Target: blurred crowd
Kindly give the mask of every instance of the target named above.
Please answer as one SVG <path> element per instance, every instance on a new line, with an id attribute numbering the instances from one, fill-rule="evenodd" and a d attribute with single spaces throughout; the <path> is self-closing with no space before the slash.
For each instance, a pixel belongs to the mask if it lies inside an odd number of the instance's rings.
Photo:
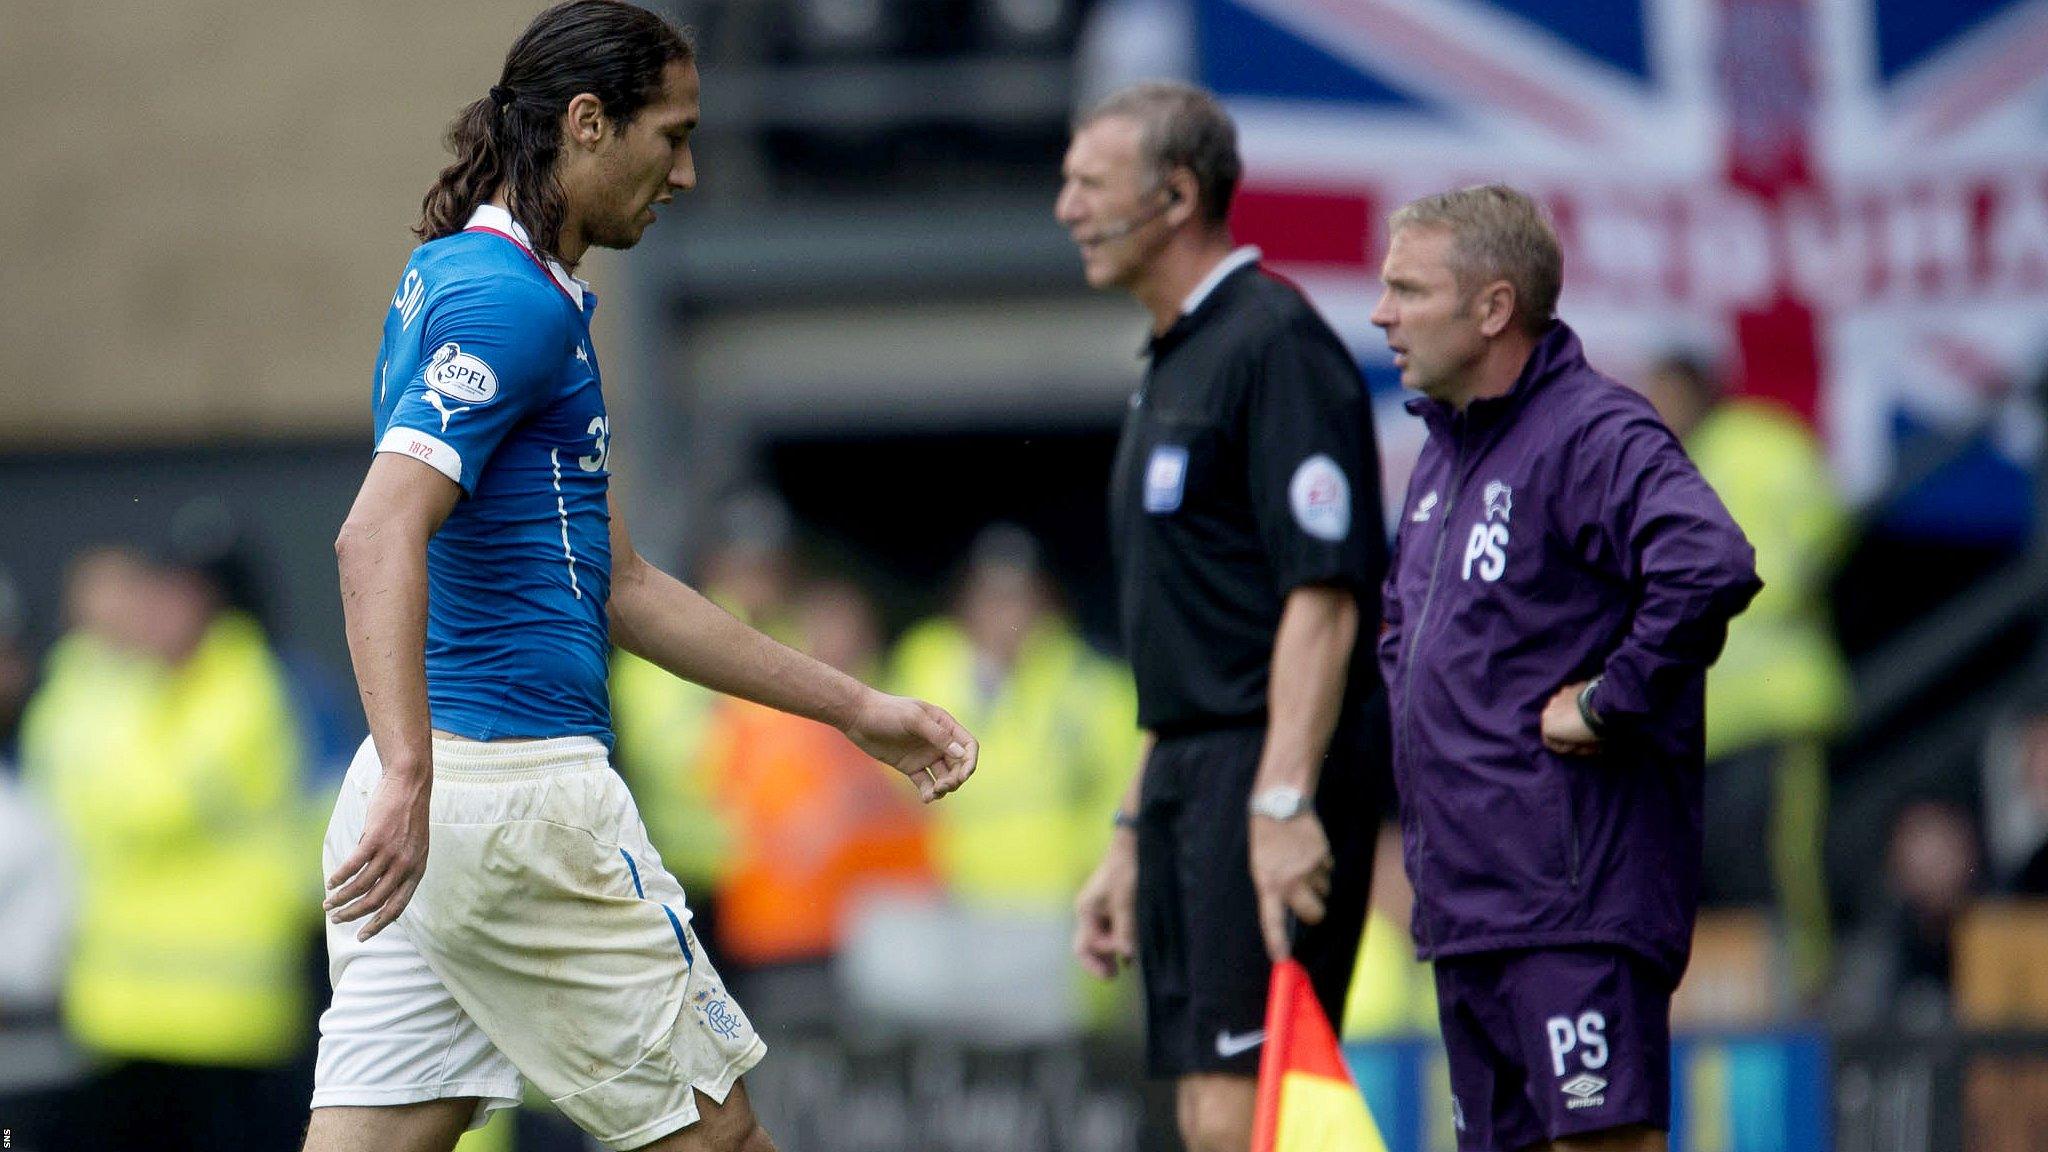
<path id="1" fill-rule="evenodd" d="M 303 1119 L 316 1015 L 325 992 L 314 859 L 334 789 L 362 733 L 345 675 L 271 641 L 258 565 L 219 507 L 181 510 L 158 543 L 110 545 L 69 558 L 60 621 L 32 621 L 0 577 L 0 1098 L 21 1148 L 50 1147 L 289 1147 Z M 1135 700 L 1127 671 L 1080 633 L 1040 543 L 1015 524 L 988 524 L 958 559 L 937 614 L 890 630 L 871 592 L 833 567 L 807 564 L 798 525 L 772 492 L 748 492 L 724 503 L 694 570 L 697 584 L 736 616 L 845 671 L 945 705 L 983 741 L 982 768 L 971 787 L 931 809 L 829 728 L 712 695 L 621 653 L 612 670 L 617 759 L 667 866 L 683 880 L 701 930 L 769 1034 L 840 1036 L 873 1029 L 955 1029 L 980 1039 L 1059 1040 L 1130 1033 L 1135 1011 L 1127 987 L 1087 984 L 1066 957 L 1071 898 L 1109 836 L 1116 797 L 1136 766 Z M 1846 900 L 1825 865 L 1832 755 L 1853 714 L 1852 681 L 1831 621 L 1829 590 L 1856 530 L 1808 425 L 1771 405 L 1724 393 L 1710 364 L 1674 357 L 1644 374 L 1643 387 L 1753 541 L 1767 589 L 1735 626 L 1709 684 L 1705 916 L 1694 980 L 1763 991 L 1720 1022 L 1815 1020 L 1843 1027 L 1939 1028 L 1958 1019 L 1958 938 L 2003 900 L 2048 899 L 2048 693 L 2020 697 L 1985 744 L 1983 778 L 1967 787 L 1903 793 L 1889 807 L 1867 901 Z M 1344 1031 L 1353 1039 L 1433 1032 L 1434 987 L 1406 937 L 1409 902 L 1395 835 L 1383 832 L 1368 934 Z"/>
<path id="2" fill-rule="evenodd" d="M 14 772 L 0 789 L 9 824 L 34 833 L 5 839 L 0 929 L 10 961 L 25 961 L 0 993 L 1 1040 L 58 1031 L 61 1073 L 39 1083 L 29 1060 L 22 1084 L 1 1083 L 59 1147 L 220 1146 L 242 1137 L 289 1144 L 300 1118 L 287 1105 L 316 999 L 309 962 L 318 924 L 319 877 L 306 868 L 318 840 L 319 806 L 309 787 L 314 707 L 294 694 L 314 684 L 296 677 L 267 639 L 250 576 L 218 519 L 204 506 L 183 512 L 160 550 L 111 545 L 73 558 L 64 587 L 64 629 L 32 674 L 20 646 L 24 621 L 9 628 L 5 707 Z"/>

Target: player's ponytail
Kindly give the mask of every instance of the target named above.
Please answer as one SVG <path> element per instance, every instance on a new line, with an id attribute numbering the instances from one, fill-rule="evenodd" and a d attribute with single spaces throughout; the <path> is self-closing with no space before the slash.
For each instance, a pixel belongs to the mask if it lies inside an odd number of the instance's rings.
<path id="1" fill-rule="evenodd" d="M 570 100 L 583 92 L 597 96 L 609 118 L 623 126 L 661 92 L 665 69 L 672 63 L 694 61 L 694 50 L 688 36 L 652 12 L 620 0 L 570 0 L 540 13 L 511 47 L 498 83 L 486 97 L 467 106 L 449 129 L 447 141 L 455 156 L 425 196 L 415 234 L 424 242 L 460 232 L 476 208 L 502 191 L 510 213 L 528 232 L 537 251 L 554 253 L 566 209 L 554 169 L 563 144 L 561 120 Z"/>
<path id="2" fill-rule="evenodd" d="M 421 220 L 413 231 L 423 241 L 447 236 L 462 229 L 477 206 L 489 199 L 505 176 L 494 124 L 500 114 L 494 98 L 488 96 L 467 106 L 447 131 L 447 144 L 456 159 L 443 169 L 423 200 Z"/>

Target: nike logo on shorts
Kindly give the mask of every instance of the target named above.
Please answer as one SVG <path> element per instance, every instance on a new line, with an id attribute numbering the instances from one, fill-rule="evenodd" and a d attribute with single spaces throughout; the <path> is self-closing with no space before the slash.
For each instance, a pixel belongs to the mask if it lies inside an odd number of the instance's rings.
<path id="1" fill-rule="evenodd" d="M 1215 1047 L 1218 1056 L 1226 1059 L 1237 1056 L 1257 1048 L 1265 1042 L 1267 1032 L 1263 1029 L 1235 1035 L 1226 1030 L 1217 1035 Z"/>

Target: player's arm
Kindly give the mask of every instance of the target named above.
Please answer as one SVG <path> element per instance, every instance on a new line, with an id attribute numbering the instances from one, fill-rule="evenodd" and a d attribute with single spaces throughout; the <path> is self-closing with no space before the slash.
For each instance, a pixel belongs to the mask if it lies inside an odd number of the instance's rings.
<path id="1" fill-rule="evenodd" d="M 612 588 L 608 605 L 613 643 L 677 675 L 706 687 L 839 728 L 862 749 L 913 780 L 926 803 L 957 789 L 973 772 L 979 745 L 945 710 L 929 703 L 882 693 L 743 624 L 687 585 L 655 567 L 634 551 L 615 500 L 611 507 Z"/>
<path id="2" fill-rule="evenodd" d="M 395 920 L 409 901 L 426 867 L 432 765 L 431 738 L 424 659 L 428 590 L 427 543 L 455 506 L 461 491 L 456 482 L 427 464 L 396 452 L 377 453 L 336 542 L 347 641 L 364 710 L 383 773 L 370 802 L 363 835 L 348 859 L 328 879 L 329 894 L 324 905 L 337 923 L 371 916 L 358 936 L 367 940 Z"/>
<path id="3" fill-rule="evenodd" d="M 1135 908 L 1137 863 L 1136 822 L 1141 800 L 1144 770 L 1157 740 L 1151 731 L 1142 731 L 1135 767 L 1117 810 L 1111 841 L 1101 863 L 1085 882 L 1075 901 L 1076 925 L 1072 948 L 1085 969 L 1100 978 L 1111 978 L 1136 956 Z"/>

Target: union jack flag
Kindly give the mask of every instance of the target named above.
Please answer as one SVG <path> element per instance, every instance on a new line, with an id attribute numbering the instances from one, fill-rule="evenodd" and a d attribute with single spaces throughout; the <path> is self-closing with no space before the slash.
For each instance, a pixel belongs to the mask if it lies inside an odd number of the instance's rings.
<path id="1" fill-rule="evenodd" d="M 1233 218 L 1240 238 L 1263 246 L 1268 263 L 1308 288 L 1372 370 L 1385 351 L 1369 323 L 1388 212 L 1408 198 L 1496 178 L 1537 193 L 1553 212 L 1568 254 L 1562 314 L 1584 334 L 1596 363 L 1625 379 L 1656 353 L 1681 348 L 1714 352 L 1735 370 L 1742 390 L 1779 399 L 1821 428 L 1851 493 L 1868 496 L 1883 485 L 1900 429 L 1987 421 L 2010 456 L 2027 459 L 2040 432 L 2020 386 L 2048 360 L 2048 0 L 1197 0 L 1202 78 L 1225 98 L 1238 122 L 1248 175 Z"/>

